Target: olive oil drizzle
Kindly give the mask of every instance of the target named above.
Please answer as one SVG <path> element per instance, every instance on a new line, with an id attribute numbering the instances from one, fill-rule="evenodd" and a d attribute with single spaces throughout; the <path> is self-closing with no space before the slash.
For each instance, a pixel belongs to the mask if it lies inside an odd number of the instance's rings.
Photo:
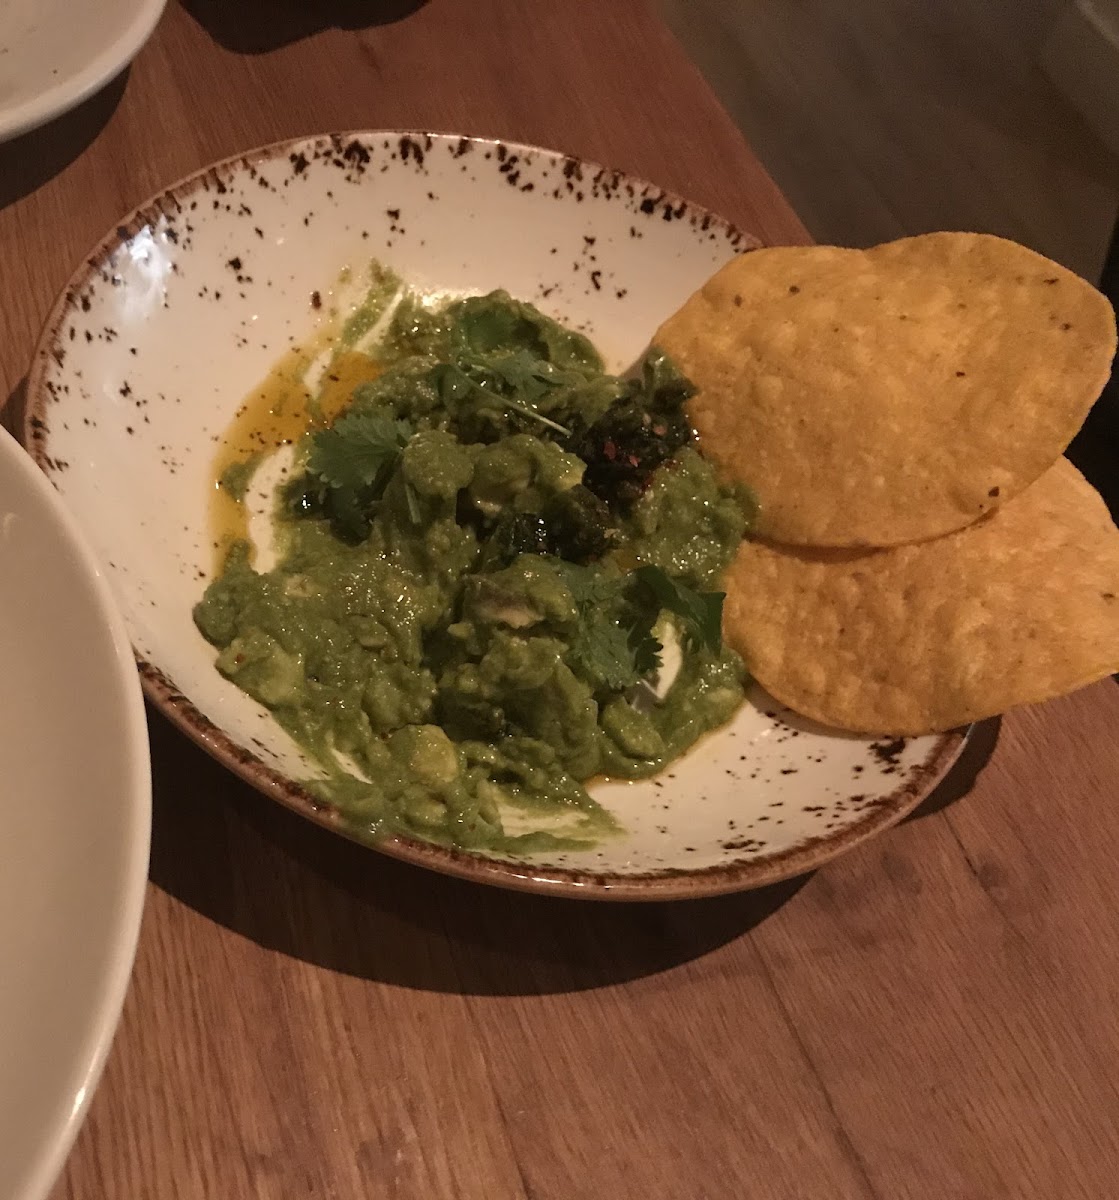
<path id="1" fill-rule="evenodd" d="M 288 351 L 245 398 L 222 436 L 211 473 L 209 524 L 215 555 L 215 573 L 219 572 L 232 543 L 249 538 L 247 505 L 222 485 L 222 477 L 229 468 L 271 454 L 285 446 L 298 443 L 306 434 L 328 426 L 349 402 L 358 385 L 374 380 L 382 370 L 375 358 L 349 349 L 338 350 L 324 371 L 317 391 L 313 393 L 305 379 L 322 346 L 314 343 Z"/>

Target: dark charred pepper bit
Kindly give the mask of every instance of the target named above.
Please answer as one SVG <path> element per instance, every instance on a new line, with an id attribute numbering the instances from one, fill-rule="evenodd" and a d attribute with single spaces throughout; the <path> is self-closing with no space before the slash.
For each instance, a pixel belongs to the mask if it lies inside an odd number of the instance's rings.
<path id="1" fill-rule="evenodd" d="M 616 529 L 607 505 L 584 485 L 578 485 L 555 496 L 545 508 L 543 520 L 548 532 L 552 553 L 570 562 L 585 563 L 598 559 L 609 549 L 616 536 Z"/>
<path id="2" fill-rule="evenodd" d="M 609 505 L 624 511 L 640 497 L 654 471 L 695 437 L 682 407 L 695 392 L 694 386 L 682 376 L 668 357 L 655 347 L 645 355 L 639 380 L 631 381 L 629 397 L 617 404 L 589 428 L 577 431 L 566 446 L 588 464 L 583 482 L 589 490 Z"/>
<path id="3" fill-rule="evenodd" d="M 681 374 L 669 357 L 656 347 L 652 347 L 646 355 L 642 365 L 642 384 L 649 411 L 656 413 L 680 413 L 685 402 L 696 394 L 697 389 L 686 377 Z"/>
<path id="4" fill-rule="evenodd" d="M 483 542 L 478 568 L 481 572 L 500 570 L 510 565 L 519 554 L 546 554 L 551 552 L 547 526 L 540 514 L 526 512 L 522 513 L 506 513 L 499 517 L 487 539 Z"/>
<path id="5" fill-rule="evenodd" d="M 682 411 L 653 415 L 637 400 L 632 400 L 613 409 L 588 429 L 574 437 L 567 447 L 587 464 L 583 482 L 587 489 L 606 503 L 624 511 L 640 497 L 654 471 L 692 440 L 692 431 Z"/>
<path id="6" fill-rule="evenodd" d="M 584 486 L 578 485 L 550 500 L 543 513 L 503 513 L 484 542 L 479 567 L 482 571 L 499 570 L 509 565 L 520 554 L 550 555 L 575 563 L 586 563 L 601 557 L 611 546 L 616 535 L 616 529 L 608 507 Z"/>

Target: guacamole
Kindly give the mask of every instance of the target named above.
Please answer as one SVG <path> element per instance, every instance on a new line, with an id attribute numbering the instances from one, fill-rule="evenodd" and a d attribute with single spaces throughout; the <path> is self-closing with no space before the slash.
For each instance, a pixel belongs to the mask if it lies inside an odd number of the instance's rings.
<path id="1" fill-rule="evenodd" d="M 321 767 L 324 775 L 304 785 L 368 838 L 400 833 L 459 847 L 513 854 L 587 846 L 618 827 L 584 787 L 593 777 L 634 778 L 653 775 L 734 712 L 744 698 L 744 666 L 721 642 L 719 579 L 749 524 L 749 499 L 721 483 L 698 451 L 682 406 L 693 390 L 664 355 L 652 349 L 631 378 L 611 377 L 588 339 L 502 292 L 431 306 L 407 292 L 380 321 L 363 382 L 333 421 L 320 417 L 297 443 L 294 472 L 275 494 L 277 563 L 257 571 L 250 543 L 236 540 L 195 611 L 196 624 L 218 651 L 216 669 L 263 705 Z M 222 486 L 240 504 L 259 458 L 222 473 Z M 371 321 L 350 320 L 346 336 L 367 335 Z"/>

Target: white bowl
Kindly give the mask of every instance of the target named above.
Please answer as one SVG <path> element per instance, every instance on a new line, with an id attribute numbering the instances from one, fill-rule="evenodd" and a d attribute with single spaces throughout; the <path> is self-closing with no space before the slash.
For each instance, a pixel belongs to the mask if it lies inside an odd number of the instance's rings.
<path id="1" fill-rule="evenodd" d="M 52 1185 L 78 1129 L 113 1037 L 133 961 L 146 884 L 150 827 L 150 780 L 144 708 L 129 643 L 101 570 L 79 539 L 76 524 L 40 471 L 4 430 L 0 429 L 0 960 L 0 1193 L 11 1200 L 40 1200 Z"/>
<path id="2" fill-rule="evenodd" d="M 215 672 L 213 651 L 194 628 L 191 613 L 213 564 L 206 514 L 215 444 L 243 399 L 289 345 L 306 341 L 327 318 L 334 281 L 377 257 L 424 291 L 448 295 L 504 288 L 589 333 L 615 371 L 632 364 L 659 323 L 730 256 L 759 244 L 724 221 L 640 180 L 548 151 L 450 136 L 364 132 L 275 145 L 217 165 L 170 189 L 131 216 L 86 259 L 50 317 L 29 380 L 29 444 L 96 546 L 114 581 L 151 696 L 180 726 L 251 783 L 324 824 L 341 826 L 295 782 L 318 773 L 263 709 Z M 379 849 L 441 870 L 520 887 L 613 897 L 692 895 L 752 886 L 807 869 L 900 817 L 921 800 L 959 750 L 960 735 L 879 743 L 811 728 L 755 693 L 731 726 L 705 739 L 663 779 L 595 788 L 629 831 L 589 852 L 538 855 L 517 862 L 457 853 L 405 838 L 385 839 Z"/>
<path id="3" fill-rule="evenodd" d="M 0 142 L 39 126 L 79 104 L 119 74 L 144 45 L 160 19 L 166 0 L 21 0 L 5 0 L 0 9 Z"/>

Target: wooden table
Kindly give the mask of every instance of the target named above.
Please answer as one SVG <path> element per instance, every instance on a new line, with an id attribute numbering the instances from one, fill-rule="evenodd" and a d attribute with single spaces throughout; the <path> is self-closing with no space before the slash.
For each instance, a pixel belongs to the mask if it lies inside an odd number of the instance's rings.
<path id="1" fill-rule="evenodd" d="M 55 1198 L 145 1200 L 322 1197 L 476 1198 L 480 1200 L 745 1200 L 978 1200 L 1115 1196 L 1119 1163 L 1119 934 L 1114 889 L 1119 816 L 1119 689 L 1109 680 L 1074 697 L 982 727 L 962 764 L 916 818 L 812 876 L 759 893 L 678 905 L 594 906 L 490 891 L 407 868 L 321 832 L 251 792 L 151 714 L 156 804 L 151 880 L 134 981 L 106 1073 Z M 16 391 L 49 303 L 87 247 L 144 196 L 212 159 L 272 139 L 331 128 L 398 126 L 461 130 L 555 145 L 656 178 L 770 240 L 803 240 L 805 233 L 695 71 L 641 0 L 435 0 L 419 8 L 324 0 L 198 0 L 190 13 L 174 4 L 124 81 L 55 126 L 0 149 L 0 394 Z"/>

